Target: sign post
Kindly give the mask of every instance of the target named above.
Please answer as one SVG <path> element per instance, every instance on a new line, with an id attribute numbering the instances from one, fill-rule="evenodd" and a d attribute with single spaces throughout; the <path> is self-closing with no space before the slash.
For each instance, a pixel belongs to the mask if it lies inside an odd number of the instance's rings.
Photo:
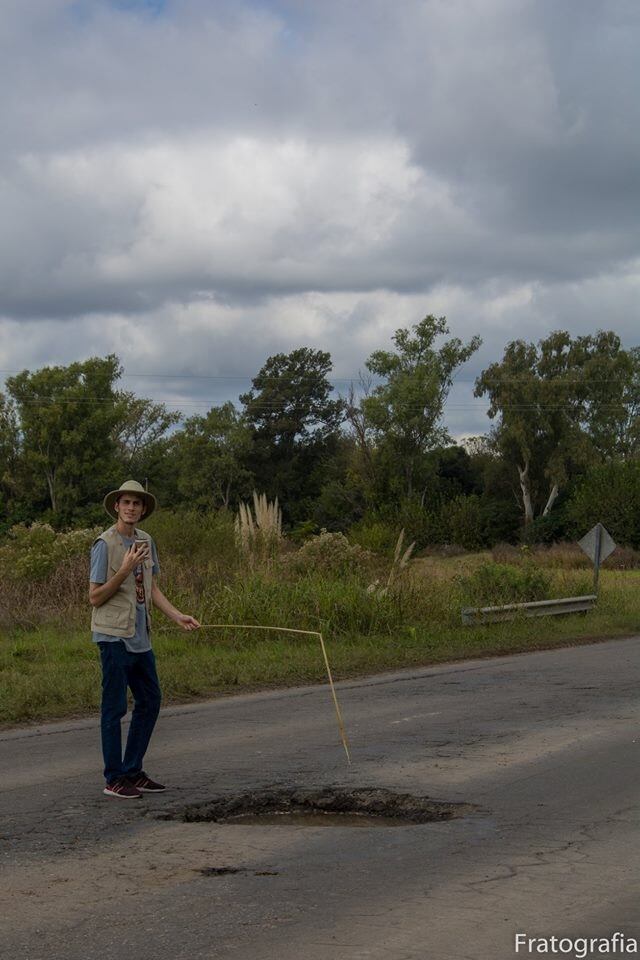
<path id="1" fill-rule="evenodd" d="M 601 523 L 597 523 L 578 543 L 581 548 L 592 561 L 594 565 L 594 594 L 597 594 L 599 581 L 600 564 L 615 550 L 616 545 L 606 529 Z"/>

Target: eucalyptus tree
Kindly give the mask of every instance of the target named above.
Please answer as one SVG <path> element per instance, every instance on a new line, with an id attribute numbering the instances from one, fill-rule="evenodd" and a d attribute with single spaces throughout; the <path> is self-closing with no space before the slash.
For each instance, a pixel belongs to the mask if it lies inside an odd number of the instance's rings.
<path id="1" fill-rule="evenodd" d="M 8 397 L 0 392 L 0 526 L 10 520 L 12 502 L 19 492 L 19 440 L 18 425 L 14 405 Z"/>
<path id="2" fill-rule="evenodd" d="M 458 338 L 447 339 L 440 347 L 436 347 L 437 339 L 450 333 L 445 318 L 429 315 L 409 329 L 400 327 L 392 337 L 396 350 L 377 350 L 366 360 L 366 368 L 377 383 L 361 401 L 361 419 L 374 439 L 377 458 L 384 470 L 393 474 L 399 482 L 400 494 L 410 499 L 419 493 L 424 500 L 425 484 L 433 469 L 428 454 L 449 444 L 451 439 L 443 423 L 444 407 L 456 372 L 477 350 L 481 343 L 480 337 L 474 336 L 465 344 Z M 367 432 L 363 426 L 361 437 Z"/>
<path id="3" fill-rule="evenodd" d="M 492 437 L 503 458 L 517 470 L 524 521 L 528 525 L 537 516 L 547 516 L 570 479 L 598 460 L 622 456 L 637 444 L 637 421 L 634 416 L 640 394 L 638 390 L 638 358 L 635 351 L 624 351 L 617 335 L 609 330 L 573 339 L 567 331 L 556 331 L 535 344 L 518 339 L 507 344 L 501 361 L 491 364 L 476 380 L 475 395 L 489 397 L 489 417 L 497 421 Z"/>
<path id="4" fill-rule="evenodd" d="M 129 391 L 118 391 L 116 397 L 119 403 L 121 415 L 114 428 L 114 435 L 117 445 L 119 458 L 125 469 L 133 477 L 147 476 L 145 472 L 147 463 L 155 458 L 156 450 L 165 451 L 169 431 L 180 422 L 181 417 L 178 412 L 168 410 L 166 404 L 148 398 L 140 397 Z"/>
<path id="5" fill-rule="evenodd" d="M 582 363 L 582 380 L 585 428 L 598 454 L 604 461 L 634 458 L 640 451 L 640 346 L 627 350 L 622 347 L 620 337 L 612 331 L 599 331 L 595 336 L 578 338 L 575 342 L 575 349 Z"/>

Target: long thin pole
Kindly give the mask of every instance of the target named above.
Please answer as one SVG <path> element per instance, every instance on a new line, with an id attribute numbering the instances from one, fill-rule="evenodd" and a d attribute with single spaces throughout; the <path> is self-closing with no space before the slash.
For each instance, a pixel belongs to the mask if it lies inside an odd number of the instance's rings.
<path id="1" fill-rule="evenodd" d="M 199 629 L 238 629 L 271 631 L 314 636 L 319 639 L 322 651 L 335 708 L 340 735 L 347 758 L 348 764 L 352 763 L 343 720 L 336 693 L 323 636 L 320 632 L 290 628 L 255 625 L 221 624 L 202 624 Z"/>
<path id="2" fill-rule="evenodd" d="M 599 577 L 601 557 L 602 525 L 598 523 L 595 529 L 595 549 L 594 572 L 594 583 L 593 592 L 597 597 L 599 582 Z"/>

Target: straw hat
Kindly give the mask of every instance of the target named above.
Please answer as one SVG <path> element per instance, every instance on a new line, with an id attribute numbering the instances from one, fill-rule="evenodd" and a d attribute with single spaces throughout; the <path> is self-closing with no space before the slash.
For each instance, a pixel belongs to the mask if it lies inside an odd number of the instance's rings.
<path id="1" fill-rule="evenodd" d="M 109 515 L 115 519 L 118 519 L 118 515 L 115 509 L 115 503 L 119 496 L 125 492 L 132 493 L 141 498 L 145 504 L 146 508 L 144 519 L 148 518 L 153 512 L 157 505 L 156 499 L 152 494 L 145 490 L 141 484 L 134 480 L 127 480 L 116 490 L 110 491 L 105 497 L 103 502 L 105 509 Z"/>

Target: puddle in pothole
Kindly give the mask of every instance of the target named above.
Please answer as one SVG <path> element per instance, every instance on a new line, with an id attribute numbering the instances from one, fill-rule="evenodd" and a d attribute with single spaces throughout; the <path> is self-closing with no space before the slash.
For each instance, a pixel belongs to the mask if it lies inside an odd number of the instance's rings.
<path id="1" fill-rule="evenodd" d="M 401 827 L 411 825 L 406 820 L 396 817 L 370 815 L 355 813 L 338 813 L 297 810 L 279 812 L 265 813 L 243 814 L 227 818 L 223 822 L 230 825 L 257 825 L 341 827 Z"/>
<path id="2" fill-rule="evenodd" d="M 377 788 L 346 789 L 342 788 L 303 789 L 293 787 L 258 790 L 242 794 L 217 796 L 200 803 L 161 813 L 159 818 L 189 822 L 211 822 L 228 825 L 256 826 L 337 827 L 399 827 L 458 818 L 473 812 L 476 808 L 470 804 L 449 802 Z"/>

